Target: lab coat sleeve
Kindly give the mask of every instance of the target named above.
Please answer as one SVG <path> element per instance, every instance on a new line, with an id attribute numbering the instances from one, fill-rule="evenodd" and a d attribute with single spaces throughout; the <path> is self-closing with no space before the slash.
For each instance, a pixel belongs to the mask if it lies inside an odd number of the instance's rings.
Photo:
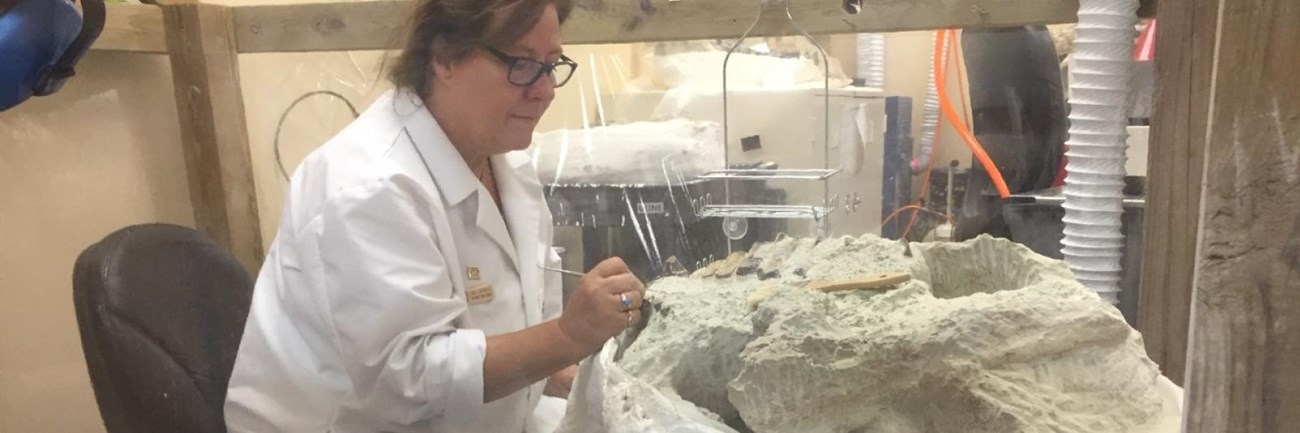
<path id="1" fill-rule="evenodd" d="M 412 192 L 419 186 L 391 178 L 348 188 L 326 202 L 320 213 L 319 250 L 329 315 L 335 329 L 343 362 L 363 410 L 373 417 L 401 425 L 447 421 L 458 423 L 475 419 L 483 406 L 483 365 L 487 340 L 481 331 L 455 328 L 455 320 L 468 309 L 464 300 L 455 296 L 444 255 L 439 249 L 430 213 Z"/>

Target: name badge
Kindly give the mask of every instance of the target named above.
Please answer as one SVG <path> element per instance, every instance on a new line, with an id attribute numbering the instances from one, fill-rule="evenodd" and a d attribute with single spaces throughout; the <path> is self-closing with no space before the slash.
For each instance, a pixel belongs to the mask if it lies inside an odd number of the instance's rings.
<path id="1" fill-rule="evenodd" d="M 494 297 L 493 287 L 490 285 L 483 285 L 481 286 L 473 287 L 466 290 L 467 302 L 470 306 L 488 303 L 493 301 Z"/>

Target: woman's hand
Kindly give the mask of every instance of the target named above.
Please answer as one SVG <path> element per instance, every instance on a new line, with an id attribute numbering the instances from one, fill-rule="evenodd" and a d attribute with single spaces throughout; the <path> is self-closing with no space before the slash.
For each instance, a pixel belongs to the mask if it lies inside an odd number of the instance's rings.
<path id="1" fill-rule="evenodd" d="M 571 392 L 572 386 L 577 373 L 577 366 L 569 366 L 557 372 L 549 377 L 544 389 L 544 395 L 554 397 L 567 399 Z"/>
<path id="2" fill-rule="evenodd" d="M 575 342 L 595 352 L 608 340 L 640 320 L 638 309 L 642 303 L 645 287 L 620 258 L 614 257 L 601 262 L 580 280 L 559 320 L 560 330 Z"/>

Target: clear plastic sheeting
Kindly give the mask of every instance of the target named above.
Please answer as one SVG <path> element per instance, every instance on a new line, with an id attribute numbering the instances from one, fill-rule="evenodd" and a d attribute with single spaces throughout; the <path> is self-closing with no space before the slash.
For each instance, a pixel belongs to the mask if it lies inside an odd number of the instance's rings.
<path id="1" fill-rule="evenodd" d="M 702 174 L 726 168 L 721 148 L 734 153 L 734 166 L 788 169 L 822 168 L 823 153 L 808 150 L 824 147 L 822 93 L 825 62 L 830 68 L 832 95 L 830 147 L 838 168 L 850 168 L 857 175 L 830 178 L 832 193 L 843 197 L 830 212 L 831 226 L 852 233 L 876 231 L 880 217 L 881 135 L 885 129 L 882 92 L 852 86 L 834 55 L 823 63 L 813 44 L 801 38 L 748 38 L 731 61 L 728 80 L 741 113 L 731 119 L 736 137 L 731 143 L 714 142 L 707 131 L 722 124 L 721 73 L 726 51 L 735 41 L 702 41 L 566 47 L 566 53 L 580 64 L 578 74 L 560 90 L 538 128 L 537 145 L 532 149 L 537 169 L 553 198 L 577 191 L 584 198 L 550 203 L 557 222 L 579 228 L 599 228 L 609 233 L 637 226 L 654 232 L 628 237 L 672 244 L 674 237 L 690 237 L 710 244 L 715 233 L 721 238 L 721 222 L 701 217 L 699 209 L 704 204 L 726 202 L 722 182 L 702 181 Z M 241 71 L 260 214 L 266 222 L 278 220 L 287 178 L 305 156 L 343 128 L 389 86 L 380 70 L 388 51 L 241 55 Z M 734 186 L 732 198 L 770 205 L 825 206 L 819 189 L 802 182 L 778 181 Z M 675 248 L 659 246 L 663 256 L 648 268 L 663 269 L 663 261 L 674 258 L 688 270 L 712 254 L 709 247 L 682 244 Z M 772 239 L 778 232 L 806 233 L 815 223 L 767 221 L 749 225 L 756 239 Z M 596 257 L 573 243 L 564 246 L 577 257 Z M 264 224 L 263 240 L 271 241 L 275 224 Z M 634 249 L 653 252 L 655 247 L 642 245 Z M 599 188 L 619 185 L 623 191 Z"/>
<path id="2" fill-rule="evenodd" d="M 732 433 L 736 431 L 696 406 L 675 395 L 662 392 L 648 383 L 630 374 L 612 359 L 619 341 L 611 340 L 604 349 L 582 363 L 570 395 L 565 415 L 556 433 Z"/>
<path id="3" fill-rule="evenodd" d="M 774 90 L 795 87 L 823 87 L 824 73 L 816 47 L 807 41 L 797 37 L 780 38 L 750 38 L 745 40 L 729 60 L 728 87 L 738 89 L 758 88 Z M 722 89 L 722 65 L 734 40 L 711 41 L 666 42 L 647 44 L 649 52 L 641 56 L 641 68 L 636 77 L 627 84 L 627 90 L 663 90 L 687 88 Z M 832 57 L 829 61 L 833 89 L 850 84 L 839 60 Z"/>
<path id="4" fill-rule="evenodd" d="M 571 57 L 581 63 L 573 81 L 560 90 L 530 149 L 557 225 L 572 227 L 558 232 L 557 242 L 571 254 L 583 257 L 588 269 L 598 257 L 620 256 L 632 263 L 635 272 L 646 279 L 665 275 L 671 261 L 687 272 L 714 258 L 781 234 L 813 235 L 824 226 L 840 233 L 878 232 L 882 212 L 883 150 L 887 119 L 883 92 L 880 88 L 854 87 L 834 54 L 823 59 L 817 45 L 802 37 L 732 39 L 592 47 Z M 718 211 L 749 206 L 781 210 L 760 215 Z M 780 174 L 829 169 L 836 174 L 811 178 Z M 724 120 L 723 63 L 727 61 L 727 93 L 731 114 Z M 761 177 L 726 174 L 750 171 L 779 174 Z M 745 230 L 725 232 L 724 225 Z M 807 216 L 797 218 L 775 217 L 796 214 Z M 728 61 L 727 50 L 737 46 Z M 826 96 L 828 66 L 830 91 Z"/>
<path id="5" fill-rule="evenodd" d="M 722 140 L 721 127 L 715 122 L 690 120 L 678 118 L 664 121 L 645 121 L 594 127 L 583 131 L 559 130 L 538 134 L 533 141 L 534 160 L 541 181 L 554 185 L 577 184 L 611 185 L 623 184 L 642 185 L 664 185 L 686 178 L 694 178 L 711 171 L 722 169 Z M 610 158 L 610 149 L 596 149 L 596 143 L 617 143 L 618 158 Z"/>

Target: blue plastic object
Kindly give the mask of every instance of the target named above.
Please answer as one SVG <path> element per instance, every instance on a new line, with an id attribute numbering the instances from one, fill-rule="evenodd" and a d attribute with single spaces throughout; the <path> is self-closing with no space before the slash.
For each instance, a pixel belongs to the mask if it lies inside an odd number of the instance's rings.
<path id="1" fill-rule="evenodd" d="M 26 100 L 35 93 L 42 77 L 68 49 L 76 39 L 82 28 L 82 18 L 73 4 L 67 0 L 20 0 L 18 4 L 0 16 L 0 111 L 4 111 Z"/>

